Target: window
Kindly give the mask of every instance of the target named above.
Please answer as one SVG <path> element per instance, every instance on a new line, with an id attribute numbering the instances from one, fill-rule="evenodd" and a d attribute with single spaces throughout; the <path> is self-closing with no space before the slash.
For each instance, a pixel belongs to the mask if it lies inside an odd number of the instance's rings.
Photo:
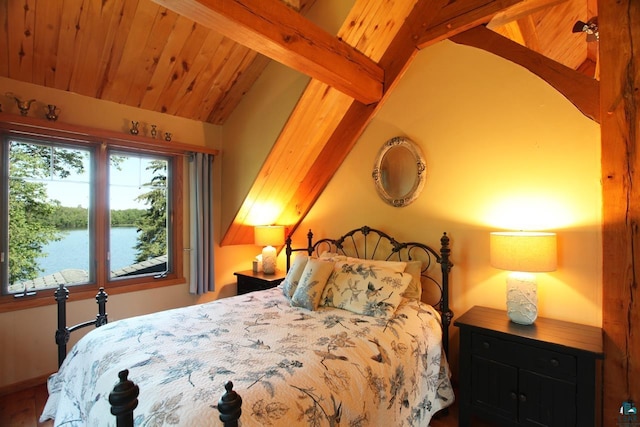
<path id="1" fill-rule="evenodd" d="M 168 270 L 170 228 L 167 219 L 167 208 L 169 197 L 167 186 L 167 174 L 169 170 L 170 160 L 162 157 L 151 157 L 118 152 L 109 155 L 109 200 L 110 212 L 109 251 L 110 279 L 141 275 L 163 273 Z"/>
<path id="2" fill-rule="evenodd" d="M 181 219 L 179 193 L 171 183 L 181 182 L 181 155 L 153 151 L 123 144 L 109 144 L 102 141 L 64 139 L 39 135 L 27 137 L 5 134 L 0 155 L 2 174 L 0 211 L 2 223 L 0 254 L 2 281 L 2 294 L 17 299 L 55 288 L 59 285 L 110 288 L 134 284 L 175 280 L 181 273 L 180 225 Z"/>

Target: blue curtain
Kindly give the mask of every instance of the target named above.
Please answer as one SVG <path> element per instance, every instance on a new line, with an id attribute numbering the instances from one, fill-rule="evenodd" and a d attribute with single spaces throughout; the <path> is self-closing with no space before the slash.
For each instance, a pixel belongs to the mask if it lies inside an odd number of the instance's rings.
<path id="1" fill-rule="evenodd" d="M 190 156 L 189 168 L 190 190 L 190 243 L 191 247 L 190 258 L 190 293 L 200 295 L 214 290 L 214 267 L 213 210 L 213 155 L 199 153 L 195 153 Z"/>

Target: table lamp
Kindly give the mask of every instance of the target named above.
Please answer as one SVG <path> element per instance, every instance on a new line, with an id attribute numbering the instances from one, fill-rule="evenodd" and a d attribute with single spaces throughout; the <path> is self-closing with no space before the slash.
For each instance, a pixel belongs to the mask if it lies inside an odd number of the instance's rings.
<path id="1" fill-rule="evenodd" d="M 276 270 L 277 258 L 276 250 L 274 246 L 282 245 L 284 241 L 284 226 L 256 226 L 254 229 L 254 239 L 256 245 L 263 246 L 262 255 L 262 266 L 264 274 L 274 274 Z"/>
<path id="2" fill-rule="evenodd" d="M 490 262 L 492 266 L 501 269 L 511 271 L 507 278 L 507 312 L 510 319 L 515 323 L 526 325 L 533 324 L 537 316 L 537 288 L 535 272 L 548 272 L 556 270 L 557 264 L 557 253 L 556 234 L 543 232 L 492 232 L 490 236 Z"/>

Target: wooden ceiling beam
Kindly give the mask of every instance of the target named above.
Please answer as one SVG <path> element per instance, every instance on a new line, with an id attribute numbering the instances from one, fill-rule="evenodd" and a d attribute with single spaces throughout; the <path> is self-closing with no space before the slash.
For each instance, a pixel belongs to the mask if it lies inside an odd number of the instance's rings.
<path id="1" fill-rule="evenodd" d="M 531 14 L 547 8 L 552 7 L 567 1 L 568 0 L 523 0 L 523 1 L 512 6 L 494 15 L 487 25 L 487 28 L 492 29 L 502 26 L 521 19 L 531 15 Z"/>
<path id="2" fill-rule="evenodd" d="M 439 41 L 449 38 L 454 35 L 490 21 L 494 15 L 509 7 L 521 2 L 522 0 L 468 0 L 464 1 L 458 1 L 448 2 L 442 7 L 436 10 L 431 10 L 419 17 L 424 21 L 421 25 L 414 25 L 416 44 L 418 49 L 422 49 Z"/>
<path id="3" fill-rule="evenodd" d="M 383 70 L 373 61 L 348 44 L 336 37 L 331 35 L 278 0 L 152 0 L 156 3 L 200 24 L 289 67 L 329 85 L 364 104 L 376 103 L 381 99 L 383 90 L 382 82 L 384 77 Z"/>
<path id="4" fill-rule="evenodd" d="M 600 123 L 600 90 L 598 81 L 522 46 L 482 26 L 480 26 L 451 37 L 451 40 L 457 43 L 479 48 L 495 54 L 509 60 L 526 68 L 547 82 L 562 94 L 580 110 L 583 114 L 596 122 Z"/>

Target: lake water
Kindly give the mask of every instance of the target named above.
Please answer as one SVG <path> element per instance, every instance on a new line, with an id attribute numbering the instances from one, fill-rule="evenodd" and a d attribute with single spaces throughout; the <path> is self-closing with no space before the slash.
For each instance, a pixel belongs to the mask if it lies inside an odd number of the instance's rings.
<path id="1" fill-rule="evenodd" d="M 68 230 L 61 240 L 53 242 L 44 247 L 44 252 L 48 254 L 46 258 L 38 258 L 39 265 L 44 271 L 41 276 L 52 274 L 65 269 L 74 269 L 89 270 L 89 236 L 87 230 Z M 113 227 L 111 231 L 111 261 L 110 270 L 113 271 L 134 263 L 136 253 L 135 248 L 137 233 L 137 227 Z"/>

